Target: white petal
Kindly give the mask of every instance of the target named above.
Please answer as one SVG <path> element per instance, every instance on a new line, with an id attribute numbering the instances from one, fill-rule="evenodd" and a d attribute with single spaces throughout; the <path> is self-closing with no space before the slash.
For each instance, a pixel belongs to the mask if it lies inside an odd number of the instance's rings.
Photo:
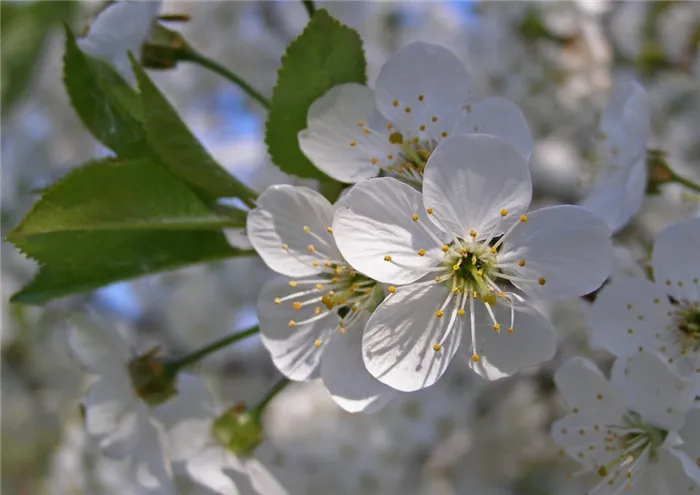
<path id="1" fill-rule="evenodd" d="M 466 134 L 477 133 L 497 136 L 503 139 L 520 153 L 526 161 L 529 161 L 533 146 L 533 139 L 525 118 L 520 109 L 515 103 L 500 97 L 489 97 L 467 106 L 466 110 L 461 113 L 452 134 Z"/>
<path id="2" fill-rule="evenodd" d="M 610 152 L 614 162 L 620 166 L 629 166 L 640 158 L 641 154 L 645 152 L 647 140 L 650 134 L 650 112 L 648 95 L 644 88 L 634 80 L 621 78 L 616 81 L 608 104 L 601 116 L 599 130 L 604 137 L 602 144 Z"/>
<path id="3" fill-rule="evenodd" d="M 258 207 L 249 213 L 247 223 L 247 231 L 252 244 L 268 266 L 279 273 L 289 276 L 303 276 L 318 273 L 322 270 L 313 266 L 313 262 L 322 263 L 324 259 L 338 260 L 340 256 L 332 236 L 328 229 L 332 223 L 334 208 L 322 195 L 308 188 L 286 185 L 276 185 L 268 188 L 258 199 Z M 314 253 L 308 251 L 312 245 Z"/>
<path id="4" fill-rule="evenodd" d="M 623 395 L 630 409 L 639 413 L 644 420 L 666 429 L 679 430 L 683 425 L 686 413 L 692 406 L 695 396 L 696 386 L 693 379 L 683 379 L 677 376 L 665 361 L 653 354 L 642 352 L 627 358 L 620 358 L 615 362 L 611 375 L 611 381 Z"/>
<path id="5" fill-rule="evenodd" d="M 138 443 L 134 450 L 130 461 L 131 467 L 135 480 L 145 494 L 154 495 L 169 495 L 173 493 L 172 471 L 164 450 L 167 441 L 162 427 L 144 415 L 141 419 L 141 424 L 139 430 Z"/>
<path id="6" fill-rule="evenodd" d="M 177 381 L 177 396 L 154 408 L 151 414 L 163 424 L 168 437 L 168 456 L 174 462 L 185 460 L 198 453 L 209 439 L 212 423 L 216 415 L 216 405 L 213 395 L 198 378 L 186 373 L 179 373 Z"/>
<path id="7" fill-rule="evenodd" d="M 679 432 L 683 442 L 681 449 L 684 452 L 692 459 L 700 459 L 700 409 L 695 408 L 690 410 L 687 415 L 684 427 Z"/>
<path id="8" fill-rule="evenodd" d="M 664 343 L 655 335 L 659 334 L 665 336 L 665 327 L 671 322 L 667 312 L 671 310 L 671 306 L 662 287 L 642 278 L 620 276 L 615 278 L 599 292 L 588 313 L 590 326 L 597 341 L 608 351 L 617 356 L 628 356 L 638 352 L 639 348 L 655 351 Z"/>
<path id="9" fill-rule="evenodd" d="M 276 305 L 275 300 L 303 290 L 313 289 L 313 285 L 300 284 L 296 287 L 290 287 L 288 279 L 278 277 L 266 284 L 261 291 L 258 302 L 261 341 L 270 353 L 275 366 L 288 378 L 299 381 L 311 379 L 317 376 L 322 352 L 332 332 L 338 330 L 339 318 L 335 312 L 328 312 L 321 302 L 304 306 L 296 312 L 291 305 L 297 299 L 291 299 Z M 318 305 L 326 316 L 310 323 L 300 323 L 305 320 L 316 317 L 315 309 Z M 294 326 L 289 326 L 292 320 L 298 323 Z M 316 340 L 320 345 L 316 347 Z"/>
<path id="10" fill-rule="evenodd" d="M 147 414 L 145 406 L 128 387 L 128 383 L 114 382 L 102 379 L 92 385 L 84 402 L 85 408 L 85 424 L 87 432 L 98 441 L 100 448 L 106 456 L 114 458 L 123 458 L 133 450 L 138 440 L 140 417 Z"/>
<path id="11" fill-rule="evenodd" d="M 498 137 L 480 134 L 476 135 L 459 135 L 447 139 L 438 146 L 427 162 L 424 175 L 423 194 L 425 208 L 433 208 L 434 214 L 430 217 L 440 228 L 465 239 L 470 230 L 475 230 L 480 238 L 487 237 L 491 232 L 502 233 L 507 225 L 500 213 L 502 209 L 508 210 L 507 220 L 516 218 L 528 208 L 532 194 L 532 186 L 527 162 L 515 149 Z"/>
<path id="12" fill-rule="evenodd" d="M 527 222 L 519 224 L 504 243 L 502 249 L 503 255 L 498 262 L 511 261 L 514 266 L 506 271 L 526 280 L 513 283 L 530 297 L 537 299 L 564 299 L 576 297 L 590 293 L 600 287 L 612 270 L 613 248 L 610 238 L 610 231 L 600 218 L 577 206 L 564 205 L 543 208 L 528 215 Z M 525 260 L 526 265 L 522 267 L 518 266 L 518 260 Z M 544 285 L 540 285 L 540 278 L 544 278 Z"/>
<path id="13" fill-rule="evenodd" d="M 626 405 L 620 393 L 604 376 L 595 364 L 587 358 L 575 357 L 568 360 L 556 373 L 554 379 L 559 391 L 570 410 L 584 421 L 597 421 L 601 424 L 618 424 L 626 411 Z"/>
<path id="14" fill-rule="evenodd" d="M 669 495 L 684 494 L 682 495 L 698 493 L 700 490 L 700 469 L 696 459 L 691 459 L 683 452 L 676 449 L 669 449 L 660 451 L 659 460 L 659 465 L 665 484 L 666 491 Z M 662 491 L 662 495 L 667 495 Z"/>
<path id="15" fill-rule="evenodd" d="M 238 474 L 241 478 L 245 476 L 245 467 L 232 453 L 219 446 L 213 446 L 204 450 L 198 455 L 187 462 L 186 469 L 190 477 L 196 482 L 218 494 L 223 495 L 239 495 L 239 491 L 230 475 Z"/>
<path id="16" fill-rule="evenodd" d="M 378 178 L 361 182 L 353 187 L 344 200 L 345 208 L 341 207 L 336 212 L 333 227 L 334 235 L 344 258 L 357 270 L 374 279 L 384 283 L 406 284 L 419 279 L 439 263 L 435 258 L 441 258 L 443 254 L 437 240 L 445 241 L 447 236 L 432 226 L 423 207 L 420 193 L 411 187 L 392 178 Z M 384 259 L 387 255 L 395 262 L 412 268 L 401 267 Z M 417 255 L 420 248 L 426 251 L 425 257 Z M 412 220 L 413 214 L 418 214 L 420 223 Z M 432 239 L 425 229 L 430 229 L 436 240 Z"/>
<path id="17" fill-rule="evenodd" d="M 388 297 L 376 309 L 367 325 L 363 338 L 363 358 L 369 372 L 383 383 L 398 390 L 408 392 L 425 388 L 433 384 L 443 375 L 459 346 L 462 337 L 464 317 L 454 319 L 454 325 L 438 352 L 432 347 L 443 340 L 451 320 L 453 305 L 447 307 L 442 318 L 436 317 L 436 312 L 443 304 L 449 292 L 449 288 L 441 284 L 427 285 L 417 284 L 399 288 L 396 293 Z"/>
<path id="18" fill-rule="evenodd" d="M 431 134 L 435 135 L 451 129 L 462 108 L 468 101 L 470 96 L 469 83 L 465 67 L 453 53 L 443 47 L 422 42 L 414 42 L 401 48 L 384 64 L 376 81 L 375 90 L 377 107 L 388 119 L 406 131 L 414 130 L 423 123 L 430 128 Z M 433 124 L 431 119 L 434 115 L 439 120 Z M 410 114 L 406 110 L 407 106 L 411 109 Z M 419 94 L 424 97 L 419 101 Z M 394 100 L 399 104 L 394 106 Z M 402 125 L 405 121 L 409 125 Z"/>
<path id="19" fill-rule="evenodd" d="M 396 395 L 396 391 L 380 382 L 368 372 L 362 358 L 362 339 L 365 327 L 370 315 L 366 312 L 347 328 L 345 334 L 337 333 L 330 340 L 324 351 L 321 363 L 321 375 L 325 386 L 329 391 L 333 399 L 345 410 L 353 413 L 358 412 L 373 413 L 379 410 Z"/>
<path id="20" fill-rule="evenodd" d="M 646 159 L 644 155 L 640 160 L 628 169 L 620 170 L 610 176 L 605 176 L 596 182 L 588 196 L 580 203 L 581 207 L 599 216 L 614 234 L 625 227 L 641 208 L 645 196 L 648 179 L 646 165 Z"/>
<path id="21" fill-rule="evenodd" d="M 288 495 L 287 491 L 266 467 L 256 459 L 253 458 L 246 461 L 245 468 L 248 474 L 251 485 L 257 495 Z"/>
<path id="22" fill-rule="evenodd" d="M 376 176 L 380 168 L 369 161 L 374 158 L 382 162 L 392 146 L 389 142 L 384 120 L 379 116 L 375 106 L 374 92 L 365 86 L 351 83 L 335 86 L 312 104 L 309 109 L 307 118 L 308 128 L 299 133 L 299 144 L 301 149 L 317 168 L 331 177 L 342 182 L 349 183 Z M 373 131 L 368 134 L 364 132 L 367 126 Z"/>
<path id="23" fill-rule="evenodd" d="M 469 362 L 472 369 L 486 379 L 493 380 L 512 375 L 523 369 L 551 360 L 555 354 L 557 337 L 555 329 L 545 317 L 533 308 L 525 306 L 515 307 L 513 333 L 506 331 L 510 324 L 510 307 L 500 303 L 492 307 L 497 321 L 501 328 L 500 332 L 496 333 L 493 328 L 493 323 L 482 302 L 476 304 L 476 334 L 477 344 L 474 352 L 480 355 L 479 361 L 475 362 L 470 358 Z"/>
<path id="24" fill-rule="evenodd" d="M 652 255 L 652 262 L 655 280 L 660 284 L 665 284 L 668 292 L 676 299 L 688 301 L 700 301 L 700 218 L 693 218 L 669 226 L 659 234 L 655 242 Z"/>
<path id="25" fill-rule="evenodd" d="M 126 364 L 131 356 L 126 342 L 116 329 L 100 320 L 77 315 L 71 318 L 71 326 L 68 337 L 69 344 L 72 351 L 84 366 L 94 373 L 110 377 L 126 373 Z"/>

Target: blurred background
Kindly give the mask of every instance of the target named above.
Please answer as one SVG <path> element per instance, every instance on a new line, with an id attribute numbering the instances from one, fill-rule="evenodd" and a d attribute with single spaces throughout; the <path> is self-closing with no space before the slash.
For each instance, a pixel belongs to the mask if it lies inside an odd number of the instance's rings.
<path id="1" fill-rule="evenodd" d="M 337 2 L 317 2 L 342 22 L 358 30 L 364 39 L 370 87 L 385 59 L 400 46 L 418 39 L 450 47 L 467 66 L 476 97 L 499 95 L 515 101 L 524 112 L 536 142 L 531 164 L 537 204 L 577 202 L 591 181 L 593 171 L 589 159 L 598 115 L 617 74 L 634 74 L 650 94 L 654 136 L 648 147 L 666 150 L 671 167 L 692 178 L 700 179 L 700 2 L 383 2 Z M 544 307 L 561 333 L 556 360 L 514 377 L 487 385 L 456 359 L 447 376 L 431 389 L 403 396 L 377 415 L 349 415 L 336 406 L 319 383 L 296 384 L 287 388 L 273 403 L 265 419 L 268 437 L 257 454 L 294 494 L 561 495 L 583 493 L 590 479 L 566 477 L 572 467 L 549 438 L 549 424 L 564 413 L 552 381 L 552 372 L 571 354 L 592 356 L 605 366 L 610 360 L 590 345 L 582 315 L 586 302 L 577 301 Z M 8 304 L 7 299 L 31 278 L 37 268 L 8 244 L 2 243 L 2 492 L 9 494 L 134 494 L 123 464 L 105 459 L 84 435 L 78 404 L 87 382 L 85 374 L 69 354 L 65 336 L 65 314 L 91 308 L 130 330 L 140 351 L 157 344 L 177 356 L 256 322 L 255 299 L 271 273 L 259 259 L 237 259 L 130 281 L 35 307 Z M 2 236 L 23 217 L 41 189 L 88 159 L 107 153 L 80 124 L 62 87 L 63 20 L 76 32 L 84 31 L 101 2 L 1 2 L 2 65 L 1 220 Z M 271 95 L 282 52 L 309 20 L 301 2 L 225 1 L 165 1 L 162 14 L 188 14 L 190 21 L 173 25 L 195 49 L 227 66 L 266 95 Z M 269 163 L 263 142 L 265 112 L 229 82 L 197 66 L 181 64 L 174 70 L 150 73 L 190 127 L 220 163 L 259 192 L 272 183 L 295 182 Z M 195 370 L 226 404 L 257 401 L 279 376 L 256 337 L 207 358 Z M 616 269 L 628 270 L 645 261 L 654 235 L 668 222 L 698 211 L 699 199 L 668 185 L 657 195 L 648 197 L 641 215 L 619 237 L 622 247 Z M 206 493 L 182 481 L 181 493 Z"/>

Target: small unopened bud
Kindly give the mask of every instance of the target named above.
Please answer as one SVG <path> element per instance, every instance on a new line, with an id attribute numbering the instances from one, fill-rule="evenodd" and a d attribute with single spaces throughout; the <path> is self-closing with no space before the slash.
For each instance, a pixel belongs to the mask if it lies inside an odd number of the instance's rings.
<path id="1" fill-rule="evenodd" d="M 166 401 L 177 394 L 176 379 L 176 374 L 171 372 L 161 359 L 155 355 L 159 352 L 157 347 L 129 361 L 128 368 L 133 387 L 139 397 L 151 406 L 156 406 Z"/>
<path id="2" fill-rule="evenodd" d="M 212 426 L 212 432 L 214 437 L 224 446 L 232 452 L 238 455 L 246 456 L 251 454 L 263 439 L 263 429 L 258 417 L 251 412 L 247 411 L 243 404 L 236 404 L 215 420 Z"/>

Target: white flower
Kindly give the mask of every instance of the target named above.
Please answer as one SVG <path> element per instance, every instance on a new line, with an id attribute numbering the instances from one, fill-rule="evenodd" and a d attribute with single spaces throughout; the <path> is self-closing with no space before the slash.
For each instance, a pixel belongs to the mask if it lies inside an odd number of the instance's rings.
<path id="1" fill-rule="evenodd" d="M 488 98 L 475 102 L 471 101 L 469 83 L 466 69 L 456 56 L 444 47 L 416 41 L 400 49 L 383 65 L 373 90 L 360 84 L 344 84 L 334 87 L 310 106 L 307 119 L 309 127 L 299 133 L 300 147 L 315 166 L 330 176 L 342 182 L 351 183 L 377 176 L 381 170 L 391 175 L 413 183 L 420 183 L 425 162 L 438 144 L 449 135 L 477 132 L 496 135 L 508 141 L 528 160 L 532 149 L 532 139 L 524 117 L 516 104 L 501 98 Z"/>
<path id="2" fill-rule="evenodd" d="M 332 234 L 332 222 L 335 208 L 319 193 L 303 187 L 281 185 L 268 188 L 258 199 L 257 207 L 248 214 L 247 231 L 252 244 L 268 266 L 286 277 L 278 277 L 264 286 L 257 301 L 262 341 L 279 370 L 292 380 L 302 381 L 321 376 L 334 399 L 344 408 L 352 412 L 377 410 L 393 397 L 394 391 L 374 379 L 366 370 L 361 357 L 362 333 L 371 312 L 384 296 L 383 286 L 350 268 L 338 250 Z M 287 277 L 301 277 L 290 281 Z"/>
<path id="3" fill-rule="evenodd" d="M 78 40 L 78 44 L 83 52 L 112 64 L 124 79 L 134 84 L 135 80 L 127 54 L 130 50 L 137 57 L 139 56 L 141 44 L 147 39 L 153 22 L 161 8 L 162 1 L 119 1 L 107 7 L 97 17 L 92 24 L 86 37 Z"/>
<path id="4" fill-rule="evenodd" d="M 174 384 L 176 396 L 157 406 L 149 406 L 134 387 L 129 369 L 133 357 L 126 342 L 117 330 L 86 321 L 76 320 L 69 333 L 69 343 L 74 354 L 87 369 L 98 376 L 90 388 L 84 401 L 85 424 L 88 434 L 98 442 L 100 448 L 107 457 L 118 459 L 129 458 L 134 478 L 145 494 L 173 494 L 171 467 L 164 451 L 166 445 L 165 434 L 158 418 L 163 404 L 175 408 L 187 408 L 191 397 L 186 393 L 181 393 L 195 378 L 181 373 Z"/>
<path id="5" fill-rule="evenodd" d="M 596 472 L 600 477 L 599 483 L 587 493 L 594 495 L 629 493 L 664 495 L 680 495 L 700 492 L 700 467 L 697 463 L 700 450 L 700 416 L 694 412 L 687 414 L 695 395 L 692 381 L 678 378 L 667 365 L 652 354 L 640 353 L 631 358 L 618 360 L 613 367 L 611 382 L 608 382 L 592 361 L 578 357 L 569 360 L 555 375 L 555 381 L 571 413 L 553 424 L 552 433 L 555 442 L 571 457 L 584 466 L 584 472 Z"/>
<path id="6" fill-rule="evenodd" d="M 589 314 L 590 325 L 595 339 L 607 350 L 617 356 L 628 356 L 641 350 L 660 353 L 670 363 L 674 363 L 681 372 L 700 371 L 700 219 L 691 219 L 671 225 L 659 234 L 653 247 L 652 262 L 655 283 L 639 277 L 615 277 L 598 295 Z"/>
<path id="7" fill-rule="evenodd" d="M 596 137 L 600 154 L 597 158 L 601 163 L 602 167 L 588 196 L 582 201 L 581 206 L 599 215 L 615 233 L 623 228 L 640 209 L 644 198 L 647 184 L 646 151 L 646 143 L 651 132 L 650 127 L 649 102 L 647 93 L 639 83 L 630 79 L 621 79 L 616 82 L 608 104 L 602 114 Z"/>
<path id="8" fill-rule="evenodd" d="M 189 380 L 180 393 L 187 394 L 190 399 L 187 405 L 167 403 L 162 406 L 159 417 L 167 433 L 168 445 L 168 454 L 176 471 L 183 473 L 195 482 L 220 495 L 288 495 L 286 491 L 269 471 L 257 459 L 240 457 L 233 453 L 215 433 L 217 420 L 229 412 L 221 411 L 210 391 L 199 381 Z"/>
<path id="9" fill-rule="evenodd" d="M 556 333 L 546 318 L 531 307 L 515 289 L 532 298 L 572 298 L 598 289 L 609 273 L 613 254 L 609 230 L 595 215 L 575 206 L 549 207 L 524 215 L 533 195 L 527 161 L 501 138 L 485 135 L 462 135 L 449 138 L 435 150 L 425 168 L 423 194 L 392 178 L 371 179 L 355 185 L 336 214 L 333 227 L 337 245 L 351 266 L 382 283 L 411 284 L 395 290 L 373 313 L 363 337 L 363 357 L 369 371 L 379 380 L 399 390 L 410 391 L 429 386 L 442 375 L 466 333 L 472 368 L 487 379 L 495 379 L 550 359 L 555 351 Z M 430 273 L 430 278 L 414 284 Z"/>

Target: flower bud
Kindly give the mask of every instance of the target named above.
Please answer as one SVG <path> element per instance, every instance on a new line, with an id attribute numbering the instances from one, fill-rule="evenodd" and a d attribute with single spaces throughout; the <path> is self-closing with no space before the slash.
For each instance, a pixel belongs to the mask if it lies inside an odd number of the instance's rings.
<path id="1" fill-rule="evenodd" d="M 176 381 L 176 374 L 171 372 L 164 364 L 162 360 L 155 355 L 159 352 L 157 347 L 144 354 L 133 359 L 128 365 L 128 369 L 134 389 L 139 397 L 151 406 L 159 405 L 177 394 Z"/>
<path id="2" fill-rule="evenodd" d="M 246 410 L 244 404 L 236 404 L 219 417 L 215 421 L 212 427 L 213 436 L 222 444 L 232 452 L 236 454 L 245 456 L 251 454 L 263 439 L 263 429 L 258 416 L 252 412 Z"/>

